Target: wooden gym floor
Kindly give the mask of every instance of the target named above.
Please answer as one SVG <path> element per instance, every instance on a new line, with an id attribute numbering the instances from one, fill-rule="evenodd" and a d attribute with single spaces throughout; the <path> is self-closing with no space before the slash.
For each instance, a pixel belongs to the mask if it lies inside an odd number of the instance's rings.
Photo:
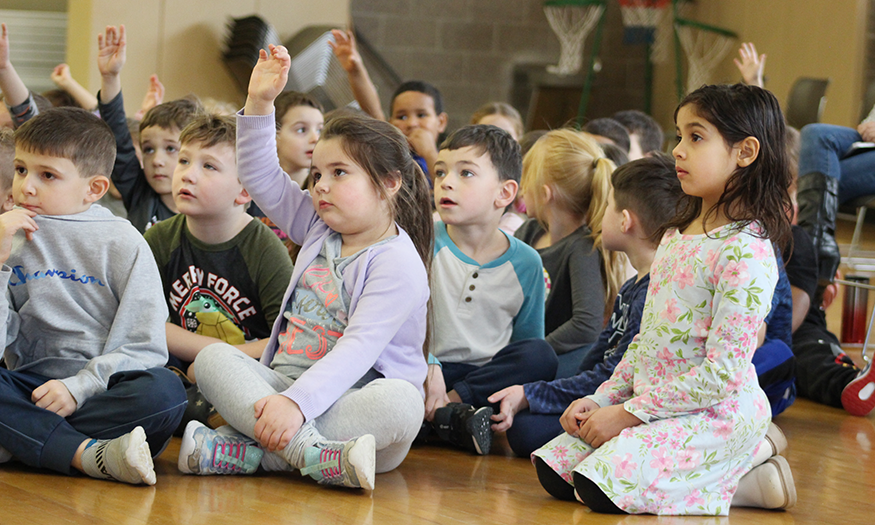
<path id="1" fill-rule="evenodd" d="M 541 489 L 529 460 L 513 457 L 503 435 L 498 435 L 491 456 L 481 457 L 439 446 L 414 447 L 405 461 L 396 471 L 377 476 L 375 492 L 323 488 L 296 474 L 237 477 L 201 477 L 180 475 L 175 466 L 180 443 L 177 437 L 156 461 L 158 484 L 149 488 L 30 471 L 15 463 L 0 465 L 0 524 L 94 524 L 123 525 L 147 523 L 164 524 L 390 524 L 409 525 L 421 523 L 446 524 L 641 524 L 648 523 L 693 525 L 704 524 L 854 524 L 872 523 L 875 509 L 875 413 L 864 419 L 847 415 L 842 411 L 800 399 L 775 421 L 789 438 L 789 450 L 785 453 L 794 474 L 799 504 L 787 512 L 734 508 L 725 518 L 629 516 L 597 515 L 579 504 L 555 501 Z M 829 325 L 837 334 L 840 329 L 841 295 L 829 310 Z M 848 348 L 850 354 L 859 362 L 859 349 Z M 851 234 L 842 226 L 840 239 Z M 875 297 L 870 293 L 870 309 Z"/>

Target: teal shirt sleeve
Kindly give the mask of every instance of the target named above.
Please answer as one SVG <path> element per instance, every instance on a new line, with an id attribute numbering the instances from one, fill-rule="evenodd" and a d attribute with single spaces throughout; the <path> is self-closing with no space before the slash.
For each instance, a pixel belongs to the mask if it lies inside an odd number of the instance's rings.
<path id="1" fill-rule="evenodd" d="M 544 339 L 545 323 L 544 319 L 545 311 L 545 289 L 543 265 L 539 254 L 531 247 L 518 240 L 514 239 L 517 244 L 516 248 L 517 252 L 513 258 L 513 262 L 517 277 L 524 293 L 524 300 L 521 309 L 514 318 L 511 342 L 527 339 Z"/>

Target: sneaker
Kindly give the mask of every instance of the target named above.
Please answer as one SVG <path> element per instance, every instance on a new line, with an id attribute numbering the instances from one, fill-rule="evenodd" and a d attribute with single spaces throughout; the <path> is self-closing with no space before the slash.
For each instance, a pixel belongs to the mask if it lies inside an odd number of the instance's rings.
<path id="1" fill-rule="evenodd" d="M 265 452 L 255 442 L 248 438 L 238 435 L 223 434 L 211 429 L 196 421 L 190 421 L 186 427 L 182 439 L 178 461 L 178 469 L 182 472 L 188 474 L 206 475 L 225 474 L 253 474 L 257 469 Z"/>
<path id="2" fill-rule="evenodd" d="M 739 489 L 736 493 L 737 496 L 744 496 L 744 500 L 738 502 L 739 506 L 747 506 L 768 509 L 787 509 L 793 507 L 797 500 L 795 485 L 789 465 L 783 456 L 778 455 L 768 459 L 765 463 L 748 472 L 739 483 Z M 734 499 L 733 504 L 737 504 Z"/>
<path id="3" fill-rule="evenodd" d="M 304 453 L 305 467 L 300 469 L 301 475 L 308 475 L 321 484 L 373 490 L 375 481 L 375 438 L 369 433 L 358 438 L 344 442 L 324 442 L 312 447 L 308 447 Z"/>
<path id="4" fill-rule="evenodd" d="M 847 385 L 843 389 L 841 397 L 842 405 L 847 412 L 856 416 L 867 416 L 875 407 L 875 368 L 870 360 L 865 369 L 860 372 L 857 377 Z"/>
<path id="5" fill-rule="evenodd" d="M 756 450 L 752 460 L 752 468 L 763 464 L 769 458 L 780 454 L 787 448 L 788 444 L 786 437 L 779 427 L 772 422 L 770 422 L 767 432 L 758 449 Z"/>
<path id="6" fill-rule="evenodd" d="M 474 452 L 479 455 L 489 455 L 494 432 L 491 427 L 492 423 L 493 408 L 489 407 L 476 408 L 471 405 L 462 403 L 449 403 L 444 407 L 436 410 L 433 424 L 437 434 L 444 440 Z"/>

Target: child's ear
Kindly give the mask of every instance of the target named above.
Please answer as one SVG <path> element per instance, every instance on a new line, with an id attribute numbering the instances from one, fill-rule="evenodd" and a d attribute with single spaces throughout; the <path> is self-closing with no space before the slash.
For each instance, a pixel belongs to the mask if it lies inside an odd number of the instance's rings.
<path id="1" fill-rule="evenodd" d="M 501 183 L 500 191 L 495 202 L 496 207 L 503 209 L 514 202 L 520 185 L 515 181 L 511 180 L 506 180 Z"/>
<path id="2" fill-rule="evenodd" d="M 4 213 L 12 210 L 15 204 L 13 195 L 11 189 L 6 195 L 5 199 L 0 204 L 0 213 Z"/>
<path id="3" fill-rule="evenodd" d="M 238 205 L 243 205 L 251 201 L 252 199 L 248 193 L 246 189 L 242 189 L 241 191 L 235 199 L 234 203 Z"/>
<path id="4" fill-rule="evenodd" d="M 637 216 L 626 208 L 621 211 L 622 220 L 621 221 L 621 229 L 622 233 L 629 233 L 633 229 L 637 222 Z"/>
<path id="5" fill-rule="evenodd" d="M 382 183 L 386 192 L 387 192 L 390 197 L 395 195 L 400 189 L 403 183 L 403 179 L 401 174 L 398 170 L 391 176 L 382 178 Z"/>
<path id="6" fill-rule="evenodd" d="M 737 163 L 739 167 L 747 167 L 755 161 L 758 156 L 760 149 L 760 143 L 755 137 L 749 136 L 741 141 L 736 145 L 736 149 L 738 149 Z"/>
<path id="7" fill-rule="evenodd" d="M 543 203 L 550 203 L 553 199 L 553 190 L 549 185 L 545 184 L 541 187 L 540 191 L 542 198 Z"/>
<path id="8" fill-rule="evenodd" d="M 438 130 L 439 133 L 443 133 L 446 129 L 448 124 L 448 114 L 445 112 L 443 112 L 438 115 L 438 119 L 440 123 Z"/>
<path id="9" fill-rule="evenodd" d="M 91 178 L 88 183 L 88 190 L 86 194 L 85 201 L 89 203 L 93 203 L 97 201 L 109 190 L 110 182 L 108 178 L 103 175 L 96 175 Z"/>

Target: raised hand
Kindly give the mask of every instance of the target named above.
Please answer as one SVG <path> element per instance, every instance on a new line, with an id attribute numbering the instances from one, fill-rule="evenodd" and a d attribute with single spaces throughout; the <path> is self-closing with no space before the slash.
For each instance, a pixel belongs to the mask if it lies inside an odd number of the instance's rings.
<path id="1" fill-rule="evenodd" d="M 764 87 L 763 76 L 766 58 L 766 54 L 758 55 L 754 43 L 742 43 L 739 53 L 741 60 L 735 58 L 734 62 L 741 73 L 744 81 L 746 84 Z"/>
<path id="2" fill-rule="evenodd" d="M 50 75 L 51 80 L 60 88 L 65 89 L 73 79 L 68 65 L 62 62 L 55 67 Z"/>
<path id="3" fill-rule="evenodd" d="M 248 95 L 244 111 L 244 115 L 267 115 L 273 111 L 273 102 L 282 91 L 287 83 L 291 60 L 288 50 L 283 46 L 269 45 L 269 52 L 260 49 L 258 61 L 252 72 L 248 89 Z"/>
<path id="4" fill-rule="evenodd" d="M 135 120 L 141 120 L 150 109 L 162 103 L 164 97 L 165 89 L 163 85 L 156 74 L 152 74 L 149 79 L 150 84 L 147 92 L 142 102 L 141 107 L 135 115 Z"/>
<path id="5" fill-rule="evenodd" d="M 5 24 L 0 24 L 0 70 L 8 68 L 11 64 L 9 57 L 9 48 L 10 50 L 7 27 Z"/>
<path id="6" fill-rule="evenodd" d="M 126 58 L 126 47 L 125 26 L 121 24 L 118 28 L 111 26 L 107 26 L 104 34 L 98 34 L 98 68 L 101 75 L 105 77 L 112 76 L 118 76 L 123 68 Z"/>
<path id="7" fill-rule="evenodd" d="M 329 44 L 342 67 L 348 73 L 356 73 L 360 68 L 362 63 L 360 55 L 357 50 L 354 33 L 348 30 L 347 31 L 336 29 L 331 31 L 334 41 L 329 41 Z"/>

